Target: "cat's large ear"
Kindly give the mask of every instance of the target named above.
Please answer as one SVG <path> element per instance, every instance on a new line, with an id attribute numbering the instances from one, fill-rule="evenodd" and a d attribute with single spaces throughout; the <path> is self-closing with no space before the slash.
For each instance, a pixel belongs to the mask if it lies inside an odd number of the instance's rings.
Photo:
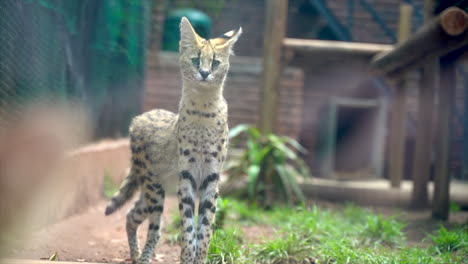
<path id="1" fill-rule="evenodd" d="M 186 49 L 186 48 L 200 45 L 202 41 L 202 38 L 197 34 L 189 21 L 186 17 L 182 17 L 180 25 L 181 39 L 179 44 L 181 52 Z"/>
<path id="2" fill-rule="evenodd" d="M 238 27 L 240 28 L 236 30 L 232 30 L 222 35 L 219 39 L 223 39 L 222 44 L 218 45 L 217 47 L 218 49 L 222 49 L 230 53 L 231 54 L 233 54 L 233 49 L 234 43 L 236 43 L 239 37 L 242 33 L 242 27 Z"/>

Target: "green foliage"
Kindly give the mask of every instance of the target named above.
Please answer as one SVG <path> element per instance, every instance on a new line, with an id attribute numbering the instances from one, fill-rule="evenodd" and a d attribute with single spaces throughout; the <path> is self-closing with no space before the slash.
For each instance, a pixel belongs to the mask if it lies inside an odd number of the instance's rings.
<path id="1" fill-rule="evenodd" d="M 246 249 L 242 248 L 243 240 L 244 236 L 240 230 L 236 229 L 219 229 L 214 232 L 212 241 L 211 242 L 208 254 L 208 264 L 239 264 L 246 263 Z"/>
<path id="2" fill-rule="evenodd" d="M 261 217 L 265 217 L 261 210 L 255 205 L 250 205 L 244 202 L 237 200 L 231 199 L 233 200 L 229 200 L 229 204 L 228 208 L 226 215 L 226 221 L 230 221 L 237 224 L 243 224 L 248 225 L 255 224 L 264 223 L 267 221 Z"/>
<path id="3" fill-rule="evenodd" d="M 454 213 L 456 212 L 460 212 L 461 210 L 461 206 L 455 202 L 453 201 L 451 201 L 450 204 L 450 212 Z"/>
<path id="4" fill-rule="evenodd" d="M 257 263 L 272 264 L 280 264 L 284 263 L 299 264 L 314 263 L 313 259 L 314 251 L 312 244 L 308 241 L 303 239 L 303 237 L 296 233 L 290 233 L 279 238 L 268 241 L 255 247 L 253 257 L 258 260 Z"/>
<path id="5" fill-rule="evenodd" d="M 167 234 L 167 238 L 166 238 L 170 245 L 171 244 L 177 244 L 181 242 L 182 238 L 181 233 L 182 219 L 179 213 L 175 213 L 172 217 L 170 224 L 169 224 L 164 227 L 165 231 Z"/>
<path id="6" fill-rule="evenodd" d="M 436 251 L 442 253 L 447 252 L 451 252 L 456 251 L 462 248 L 468 250 L 468 227 L 466 226 L 459 227 L 452 230 L 447 230 L 445 227 L 441 226 L 439 230 L 433 235 L 429 236 L 430 240 L 435 244 Z"/>
<path id="7" fill-rule="evenodd" d="M 208 264 L 254 263 L 273 264 L 301 264 L 305 263 L 326 264 L 339 264 L 343 263 L 356 264 L 438 264 L 443 263 L 466 264 L 466 257 L 468 253 L 468 226 L 459 226 L 449 230 L 443 227 L 425 239 L 435 244 L 425 247 L 418 245 L 408 247 L 403 229 L 405 224 L 396 220 L 392 217 L 387 218 L 375 213 L 368 209 L 350 204 L 339 210 L 325 209 L 315 205 L 310 207 L 303 205 L 292 208 L 283 206 L 274 207 L 270 210 L 265 210 L 254 205 L 249 205 L 244 201 L 222 199 L 219 206 L 224 208 L 225 212 L 224 226 L 239 226 L 239 222 L 244 224 L 267 225 L 275 227 L 276 231 L 274 238 L 255 244 L 247 244 L 240 229 L 226 227 L 215 230 L 209 251 Z M 181 220 L 177 213 L 168 228 L 170 232 L 179 234 Z"/>
<path id="8" fill-rule="evenodd" d="M 113 197 L 114 194 L 118 191 L 119 187 L 118 185 L 113 178 L 111 174 L 108 170 L 105 170 L 103 180 L 103 195 L 107 198 L 109 199 Z"/>
<path id="9" fill-rule="evenodd" d="M 297 155 L 296 151 L 306 153 L 306 150 L 296 141 L 288 137 L 271 134 L 262 135 L 259 129 L 248 125 L 240 125 L 230 130 L 230 138 L 234 139 L 240 137 L 246 141 L 246 148 L 243 154 L 238 160 L 228 160 L 227 171 L 230 176 L 230 181 L 237 181 L 246 174 L 248 178 L 248 185 L 247 190 L 250 203 L 254 204 L 267 205 L 272 201 L 284 200 L 291 204 L 296 201 L 301 201 L 305 199 L 296 179 L 300 176 L 309 176 L 309 171 L 303 160 Z"/>
<path id="10" fill-rule="evenodd" d="M 51 255 L 48 259 L 48 261 L 58 261 L 58 254 L 56 251 L 55 253 Z"/>
<path id="11" fill-rule="evenodd" d="M 391 245 L 396 245 L 404 240 L 404 236 L 403 229 L 405 226 L 405 224 L 398 221 L 393 218 L 386 218 L 379 214 L 379 215 L 367 215 L 366 223 L 363 230 L 363 234 L 374 242 L 382 242 L 387 243 Z"/>
<path id="12" fill-rule="evenodd" d="M 229 209 L 230 203 L 231 202 L 227 199 L 219 198 L 217 202 L 217 207 L 215 221 L 215 229 L 223 229 L 225 220 L 226 219 L 226 215 Z"/>

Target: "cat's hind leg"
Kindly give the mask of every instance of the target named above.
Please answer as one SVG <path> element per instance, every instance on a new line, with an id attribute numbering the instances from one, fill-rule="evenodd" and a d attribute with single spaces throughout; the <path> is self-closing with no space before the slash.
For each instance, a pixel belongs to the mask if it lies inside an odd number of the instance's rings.
<path id="1" fill-rule="evenodd" d="M 145 202 L 141 197 L 135 204 L 131 210 L 127 213 L 127 217 L 126 228 L 127 234 L 130 253 L 131 258 L 134 263 L 137 261 L 140 256 L 140 251 L 138 238 L 137 233 L 139 226 L 148 216 L 148 212 L 145 210 L 146 206 Z"/>
<path id="2" fill-rule="evenodd" d="M 140 258 L 137 263 L 140 264 L 147 264 L 151 261 L 155 248 L 160 237 L 160 231 L 162 223 L 161 218 L 163 212 L 164 206 L 165 191 L 163 185 L 153 178 L 148 177 L 142 185 L 142 196 L 146 205 L 144 210 L 148 212 L 148 217 L 149 223 L 146 243 Z"/>

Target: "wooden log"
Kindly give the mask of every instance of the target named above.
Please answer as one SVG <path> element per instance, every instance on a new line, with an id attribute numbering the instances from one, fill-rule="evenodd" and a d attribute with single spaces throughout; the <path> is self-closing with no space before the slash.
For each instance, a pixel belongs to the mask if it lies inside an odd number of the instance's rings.
<path id="1" fill-rule="evenodd" d="M 444 30 L 448 35 L 453 36 L 457 36 L 463 33 L 466 29 L 468 22 L 468 15 L 464 12 L 459 12 L 457 7 L 453 7 L 452 8 L 448 8 L 445 12 L 446 15 L 442 16 L 441 17 L 441 25 Z"/>
<path id="2" fill-rule="evenodd" d="M 413 37 L 402 43 L 397 45 L 394 49 L 389 52 L 381 53 L 377 54 L 371 61 L 371 65 L 375 74 L 386 74 L 391 77 L 397 77 L 403 72 L 419 67 L 429 60 L 436 59 L 453 51 L 467 44 L 468 44 L 468 16 L 465 11 L 456 7 L 452 7 L 447 9 L 441 14 L 429 22 L 419 31 Z"/>
<path id="3" fill-rule="evenodd" d="M 288 50 L 292 50 L 299 53 L 303 52 L 315 56 L 323 57 L 324 56 L 341 56 L 345 55 L 356 56 L 367 56 L 371 57 L 379 53 L 383 52 L 387 52 L 393 49 L 393 45 L 348 42 L 319 40 L 303 39 L 285 38 L 283 42 L 284 47 Z"/>
<path id="4" fill-rule="evenodd" d="M 276 117 L 279 83 L 282 70 L 281 53 L 286 30 L 288 4 L 288 0 L 270 0 L 266 2 L 266 17 L 263 42 L 263 68 L 261 92 L 261 96 L 262 100 L 260 116 L 261 116 L 259 126 L 263 133 L 268 133 L 273 131 L 276 124 Z"/>
<path id="5" fill-rule="evenodd" d="M 447 220 L 449 216 L 449 205 L 450 199 L 449 195 L 450 173 L 449 165 L 450 155 L 451 122 L 453 114 L 453 109 L 455 101 L 456 73 L 454 60 L 451 58 L 442 58 L 440 66 L 440 79 L 439 94 L 438 117 L 438 127 L 437 144 L 436 171 L 434 183 L 434 191 L 432 207 L 432 216 L 437 219 Z"/>
<path id="6" fill-rule="evenodd" d="M 396 88 L 394 92 L 394 99 L 392 107 L 391 124 L 389 138 L 390 142 L 389 149 L 389 176 L 392 189 L 393 188 L 400 188 L 401 182 L 403 178 L 405 154 L 406 124 L 406 94 L 407 80 L 402 80 L 396 83 Z M 400 19 L 398 37 L 400 42 L 407 40 L 411 34 L 413 9 L 411 5 L 405 4 L 400 4 Z"/>

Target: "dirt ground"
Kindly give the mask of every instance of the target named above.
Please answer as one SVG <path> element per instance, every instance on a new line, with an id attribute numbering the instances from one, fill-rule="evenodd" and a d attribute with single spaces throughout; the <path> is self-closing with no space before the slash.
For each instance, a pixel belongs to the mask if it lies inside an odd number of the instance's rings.
<path id="1" fill-rule="evenodd" d="M 102 201 L 81 214 L 71 217 L 37 232 L 32 233 L 28 241 L 10 252 L 8 258 L 29 259 L 36 259 L 47 258 L 56 252 L 58 253 L 58 259 L 62 261 L 81 261 L 111 263 L 131 263 L 128 259 L 129 254 L 125 230 L 125 215 L 131 204 L 128 205 L 111 216 L 105 217 L 103 212 L 107 201 Z M 386 215 L 397 215 L 399 219 L 408 222 L 408 243 L 418 243 L 430 231 L 439 227 L 439 222 L 430 220 L 430 211 L 412 212 L 390 208 L 374 208 L 375 211 Z M 153 262 L 167 264 L 179 263 L 179 256 L 180 250 L 179 246 L 170 244 L 165 238 L 164 232 L 162 238 L 158 244 Z M 242 227 L 247 237 L 246 240 L 252 242 L 259 242 L 266 237 L 271 238 L 275 236 L 273 228 L 265 226 Z M 168 197 L 163 218 L 165 223 L 169 223 L 177 207 L 176 197 Z M 451 223 L 468 223 L 468 212 L 460 212 L 451 215 Z M 341 205 L 323 202 L 318 204 L 324 207 L 339 209 Z M 141 241 L 145 241 L 146 227 L 144 223 L 139 234 Z"/>
<path id="2" fill-rule="evenodd" d="M 8 258 L 27 259 L 42 259 L 47 258 L 57 252 L 59 261 L 97 262 L 108 263 L 132 263 L 127 259 L 129 255 L 125 227 L 125 216 L 132 203 L 128 203 L 124 208 L 109 216 L 103 216 L 107 201 L 101 201 L 97 205 L 90 208 L 81 214 L 71 217 L 53 225 L 33 233 L 23 246 L 17 247 L 9 253 Z M 165 237 L 164 231 L 162 237 L 157 246 L 156 253 L 152 263 L 159 263 L 170 264 L 179 263 L 180 247 L 169 243 Z M 245 227 L 245 233 L 248 241 L 257 241 L 263 237 L 270 237 L 273 233 L 272 228 L 264 226 L 256 227 Z M 166 209 L 163 215 L 163 222 L 169 224 L 177 209 L 177 201 L 176 197 L 167 197 L 165 207 Z M 139 231 L 140 245 L 145 241 L 147 226 L 144 222 Z"/>

